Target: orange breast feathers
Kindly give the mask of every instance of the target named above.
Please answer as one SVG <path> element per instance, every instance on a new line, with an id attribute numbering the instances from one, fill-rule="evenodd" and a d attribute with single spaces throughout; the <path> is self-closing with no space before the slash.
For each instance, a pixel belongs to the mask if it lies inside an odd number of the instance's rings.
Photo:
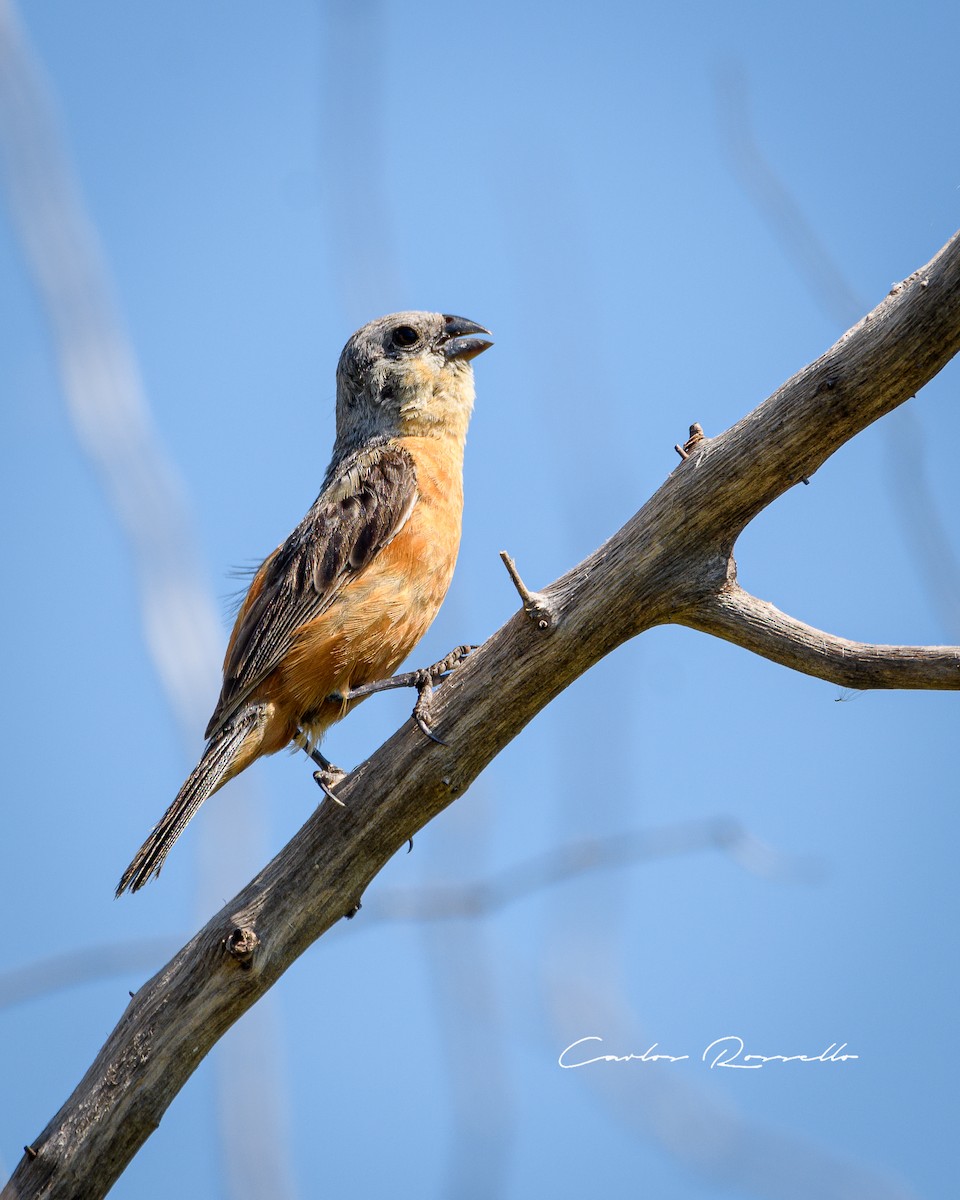
<path id="1" fill-rule="evenodd" d="M 415 493 L 406 513 L 401 511 L 398 530 L 357 570 L 349 573 L 325 610 L 290 629 L 287 648 L 278 664 L 243 698 L 245 702 L 266 702 L 266 721 L 257 754 L 272 753 L 294 740 L 302 729 L 312 744 L 353 706 L 330 700 L 329 696 L 389 676 L 419 642 L 437 614 L 451 582 L 459 548 L 462 512 L 462 444 L 443 437 L 402 437 L 388 442 L 390 453 L 399 453 L 412 464 Z M 237 645 L 251 617 L 257 615 L 258 599 L 270 585 L 272 555 L 261 569 L 238 616 L 225 661 L 225 677 L 229 679 Z M 303 586 L 311 588 L 314 580 L 303 579 Z"/>

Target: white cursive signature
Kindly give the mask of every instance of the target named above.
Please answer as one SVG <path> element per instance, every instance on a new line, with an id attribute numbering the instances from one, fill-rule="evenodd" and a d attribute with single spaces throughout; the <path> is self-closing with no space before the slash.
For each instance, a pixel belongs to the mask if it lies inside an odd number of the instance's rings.
<path id="1" fill-rule="evenodd" d="M 802 1054 L 788 1055 L 746 1054 L 744 1039 L 734 1035 L 713 1040 L 704 1050 L 700 1060 L 712 1069 L 719 1067 L 756 1070 L 770 1063 L 802 1062 L 807 1063 L 837 1063 L 859 1059 L 859 1055 L 844 1052 L 848 1043 L 831 1043 L 821 1054 L 814 1056 Z M 577 1040 L 563 1050 L 558 1059 L 558 1065 L 567 1070 L 602 1062 L 640 1062 L 645 1063 L 668 1062 L 672 1063 L 689 1060 L 690 1056 L 657 1053 L 659 1043 L 653 1043 L 643 1054 L 630 1053 L 621 1055 L 605 1053 L 591 1055 L 585 1048 L 587 1043 L 604 1043 L 600 1036 L 588 1036 Z M 591 1051 L 600 1047 L 591 1045 Z"/>
<path id="2" fill-rule="evenodd" d="M 675 1062 L 688 1059 L 688 1055 L 675 1056 L 667 1054 L 654 1054 L 659 1043 L 655 1043 L 642 1054 L 630 1054 L 622 1055 L 604 1054 L 593 1057 L 583 1058 L 581 1052 L 574 1055 L 570 1053 L 587 1042 L 595 1042 L 602 1043 L 603 1039 L 596 1036 L 590 1036 L 579 1039 L 566 1048 L 559 1057 L 558 1064 L 565 1069 L 571 1069 L 586 1066 L 592 1063 L 601 1062 L 625 1062 L 629 1061 L 650 1062 L 664 1061 Z M 567 1061 L 568 1054 L 573 1061 Z"/>
<path id="3" fill-rule="evenodd" d="M 709 1055 L 714 1054 L 709 1063 L 710 1069 L 721 1067 L 741 1069 L 759 1069 L 771 1062 L 822 1062 L 841 1062 L 858 1059 L 859 1055 L 841 1053 L 847 1048 L 847 1043 L 831 1043 L 820 1055 L 812 1056 L 802 1054 L 788 1055 L 776 1055 L 744 1054 L 745 1044 L 742 1038 L 734 1035 L 714 1040 L 704 1051 L 701 1061 L 707 1062 Z"/>

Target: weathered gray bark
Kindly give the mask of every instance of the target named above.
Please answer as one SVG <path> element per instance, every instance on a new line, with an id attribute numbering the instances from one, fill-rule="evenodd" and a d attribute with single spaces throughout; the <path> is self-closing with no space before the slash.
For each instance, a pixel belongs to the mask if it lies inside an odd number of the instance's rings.
<path id="1" fill-rule="evenodd" d="M 406 840 L 459 796 L 502 748 L 557 694 L 617 645 L 655 625 L 675 621 L 725 638 L 792 668 L 852 687 L 960 688 L 960 648 L 871 647 L 815 631 L 739 589 L 732 550 L 738 534 L 764 507 L 807 476 L 859 431 L 915 394 L 960 348 L 960 238 L 959 234 L 926 266 L 901 285 L 831 349 L 723 435 L 701 441 L 639 512 L 608 543 L 541 593 L 525 594 L 522 610 L 451 676 L 436 696 L 431 723 L 447 744 L 434 744 L 410 721 L 337 788 L 346 807 L 324 804 L 283 851 L 132 999 L 115 1030 L 66 1104 L 32 1144 L 1 1197 L 93 1198 L 104 1196 L 208 1050 L 308 946 L 357 905 L 367 884 Z"/>

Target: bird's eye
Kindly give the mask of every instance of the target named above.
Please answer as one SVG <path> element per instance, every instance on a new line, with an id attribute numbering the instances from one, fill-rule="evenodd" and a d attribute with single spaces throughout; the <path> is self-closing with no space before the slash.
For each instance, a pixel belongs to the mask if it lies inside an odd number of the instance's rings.
<path id="1" fill-rule="evenodd" d="M 417 330 L 408 325 L 399 325 L 393 332 L 393 341 L 396 346 L 403 349 L 413 347 L 419 340 L 420 336 Z"/>

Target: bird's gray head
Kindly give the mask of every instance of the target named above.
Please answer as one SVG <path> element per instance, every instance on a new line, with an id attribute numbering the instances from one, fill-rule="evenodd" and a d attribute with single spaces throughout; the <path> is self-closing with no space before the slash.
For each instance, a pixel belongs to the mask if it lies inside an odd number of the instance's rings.
<path id="1" fill-rule="evenodd" d="M 471 360 L 492 345 L 491 341 L 474 335 L 490 332 L 471 320 L 446 314 L 422 312 L 402 312 L 374 320 L 355 333 L 345 345 L 337 368 L 337 450 L 342 454 L 378 436 L 451 436 L 463 441 L 474 398 Z"/>

